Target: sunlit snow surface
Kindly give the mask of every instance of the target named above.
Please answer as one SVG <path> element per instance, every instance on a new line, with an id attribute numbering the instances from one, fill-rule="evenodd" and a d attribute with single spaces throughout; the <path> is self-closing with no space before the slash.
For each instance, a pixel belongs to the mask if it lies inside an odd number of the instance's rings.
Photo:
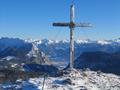
<path id="1" fill-rule="evenodd" d="M 64 74 L 63 76 L 59 77 L 46 77 L 45 82 L 44 90 L 120 90 L 120 77 L 112 74 L 105 74 L 100 72 L 88 71 L 77 71 L 75 70 L 68 74 Z M 23 81 L 22 84 L 22 89 L 19 89 L 19 87 L 15 89 L 12 90 L 42 90 L 43 80 L 45 78 L 41 77 L 38 77 L 40 78 L 31 78 L 27 81 Z M 65 82 L 63 81 L 67 79 L 71 79 L 72 83 L 72 84 L 63 83 Z M 1 90 L 9 90 L 7 89 L 0 89 Z M 4 87 L 6 86 L 3 87 L 5 88 L 8 86 Z"/>

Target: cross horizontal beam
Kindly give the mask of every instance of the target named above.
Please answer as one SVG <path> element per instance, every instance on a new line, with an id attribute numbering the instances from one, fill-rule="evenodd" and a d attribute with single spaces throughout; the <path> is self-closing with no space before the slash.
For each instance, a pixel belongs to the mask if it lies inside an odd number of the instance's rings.
<path id="1" fill-rule="evenodd" d="M 65 27 L 70 25 L 68 24 L 70 23 L 53 23 L 53 26 L 59 26 L 64 27 L 65 25 Z"/>
<path id="2" fill-rule="evenodd" d="M 75 27 L 92 27 L 92 24 L 88 23 L 77 23 L 76 22 Z"/>
<path id="3" fill-rule="evenodd" d="M 72 23 L 74 22 L 66 23 L 61 23 L 57 22 L 59 23 L 53 23 L 53 27 L 54 26 L 58 27 L 56 26 L 61 27 L 91 27 L 93 26 L 89 23 Z"/>

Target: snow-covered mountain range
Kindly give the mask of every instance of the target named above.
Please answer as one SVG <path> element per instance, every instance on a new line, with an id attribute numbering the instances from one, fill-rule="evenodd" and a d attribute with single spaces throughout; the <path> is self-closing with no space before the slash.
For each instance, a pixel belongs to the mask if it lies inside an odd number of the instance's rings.
<path id="1" fill-rule="evenodd" d="M 32 46 L 32 42 L 36 42 L 37 45 L 40 51 L 44 52 L 47 56 L 48 55 L 51 60 L 55 60 L 60 61 L 58 60 L 64 61 L 68 61 L 69 59 L 69 41 L 67 40 L 60 40 L 62 41 L 54 40 L 49 40 L 45 39 L 39 40 L 34 40 L 30 39 L 28 40 L 24 40 L 17 38 L 0 38 L 0 58 L 3 58 L 8 56 L 12 56 L 23 57 L 31 50 Z M 87 39 L 89 40 L 76 40 L 75 43 L 75 58 L 79 57 L 83 52 L 89 52 L 100 51 L 110 53 L 112 53 L 120 51 L 120 39 L 110 40 L 102 40 L 94 41 Z"/>

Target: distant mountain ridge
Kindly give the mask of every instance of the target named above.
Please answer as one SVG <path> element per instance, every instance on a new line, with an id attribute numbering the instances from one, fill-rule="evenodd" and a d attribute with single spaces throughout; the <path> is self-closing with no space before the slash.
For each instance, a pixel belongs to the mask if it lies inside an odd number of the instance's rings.
<path id="1" fill-rule="evenodd" d="M 29 51 L 31 50 L 31 45 L 32 47 L 31 43 L 27 43 L 23 40 L 18 38 L 1 38 L 0 41 L 0 58 L 7 57 L 7 56 L 11 56 L 24 57 L 28 52 Z"/>
<path id="2" fill-rule="evenodd" d="M 97 51 L 95 52 L 85 52 L 80 55 L 74 62 L 74 67 L 78 69 L 84 69 L 88 68 L 94 71 L 101 71 L 105 73 L 112 73 L 120 75 L 120 67 L 119 69 L 120 61 L 120 51 L 115 53 L 112 53 L 112 54 L 104 52 Z"/>
<path id="3" fill-rule="evenodd" d="M 84 52 L 89 52 L 100 51 L 110 53 L 118 52 L 120 49 L 120 38 L 113 40 L 102 40 L 94 41 L 87 39 L 89 40 L 81 40 L 79 39 L 75 41 L 75 58 L 80 57 L 78 56 Z M 31 49 L 32 45 L 31 43 L 35 41 L 36 41 L 36 40 L 28 39 L 30 40 L 25 40 L 17 38 L 11 38 L 3 37 L 5 38 L 0 38 L 0 58 L 2 58 L 8 56 L 15 56 L 22 57 L 26 55 Z M 40 39 L 42 40 L 37 40 L 36 44 L 37 42 L 38 47 L 40 50 L 41 51 L 48 55 L 51 60 L 55 60 L 68 61 L 69 59 L 69 41 L 67 40 L 56 40 Z"/>

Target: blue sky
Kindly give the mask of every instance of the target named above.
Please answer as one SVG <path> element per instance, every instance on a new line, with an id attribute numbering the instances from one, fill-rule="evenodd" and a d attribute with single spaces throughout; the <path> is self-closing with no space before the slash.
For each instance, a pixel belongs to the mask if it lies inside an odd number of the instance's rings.
<path id="1" fill-rule="evenodd" d="M 60 28 L 52 27 L 52 23 L 55 22 L 68 22 L 69 20 L 69 12 L 71 0 L 0 0 L 0 37 L 9 37 L 26 38 L 24 39 L 31 38 L 40 39 L 44 38 L 53 39 L 69 39 L 69 28 Z M 93 26 L 92 28 L 76 28 L 74 32 L 75 34 L 75 39 L 94 39 L 92 40 L 101 39 L 115 39 L 120 37 L 120 0 L 75 0 L 75 14 L 76 16 L 75 21 L 78 22 L 90 22 L 94 25 Z"/>

